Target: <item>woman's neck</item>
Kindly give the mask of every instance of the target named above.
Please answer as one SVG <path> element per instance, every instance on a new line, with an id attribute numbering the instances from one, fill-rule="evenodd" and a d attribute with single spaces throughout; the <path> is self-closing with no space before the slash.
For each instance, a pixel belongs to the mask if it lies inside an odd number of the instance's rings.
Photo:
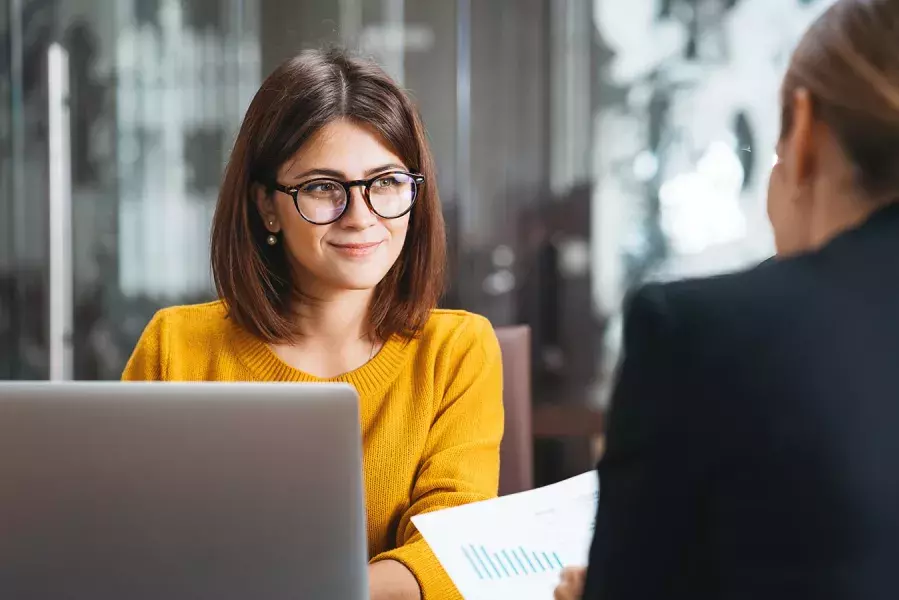
<path id="1" fill-rule="evenodd" d="M 327 379 L 356 370 L 368 362 L 379 349 L 378 342 L 371 337 L 369 329 L 369 307 L 372 295 L 371 291 L 346 291 L 328 298 L 301 303 L 298 309 L 300 333 L 292 342 L 274 345 L 273 350 L 284 362 L 296 369 L 317 377 Z"/>
<path id="2" fill-rule="evenodd" d="M 869 196 L 852 189 L 847 186 L 842 193 L 836 193 L 819 203 L 821 208 L 810 218 L 812 243 L 815 249 L 821 248 L 843 233 L 858 227 L 866 221 L 876 212 L 888 204 L 889 198 L 884 199 Z"/>
<path id="3" fill-rule="evenodd" d="M 301 336 L 296 340 L 296 346 L 309 342 L 319 347 L 339 347 L 361 341 L 369 341 L 369 309 L 372 293 L 369 289 L 362 291 L 345 291 L 328 298 L 300 303 L 297 311 Z"/>

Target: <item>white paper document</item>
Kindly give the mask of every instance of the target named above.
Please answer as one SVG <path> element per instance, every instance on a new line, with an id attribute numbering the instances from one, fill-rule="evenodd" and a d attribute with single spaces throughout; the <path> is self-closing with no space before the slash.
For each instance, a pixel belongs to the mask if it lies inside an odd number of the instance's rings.
<path id="1" fill-rule="evenodd" d="M 493 600 L 509 598 L 519 600 L 551 600 L 562 569 L 569 566 L 586 566 L 592 538 L 599 495 L 599 483 L 595 470 L 556 484 L 521 493 L 417 516 L 411 519 L 426 540 L 465 600 Z"/>

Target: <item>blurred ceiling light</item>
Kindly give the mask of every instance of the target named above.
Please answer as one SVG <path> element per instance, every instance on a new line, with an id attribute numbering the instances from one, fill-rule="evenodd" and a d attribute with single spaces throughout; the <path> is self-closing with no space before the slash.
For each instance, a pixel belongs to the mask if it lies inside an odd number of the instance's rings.
<path id="1" fill-rule="evenodd" d="M 502 269 L 488 275 L 482 282 L 482 288 L 485 293 L 490 296 L 497 296 L 509 293 L 515 289 L 516 281 L 514 274 L 510 270 Z"/>
<path id="2" fill-rule="evenodd" d="M 566 278 L 575 278 L 587 276 L 589 271 L 590 261 L 590 248 L 588 240 L 578 237 L 568 237 L 558 241 L 556 244 L 559 252 L 559 266 L 561 274 Z"/>
<path id="3" fill-rule="evenodd" d="M 515 253 L 508 245 L 499 245 L 492 251 L 492 262 L 495 267 L 509 269 L 515 264 Z"/>

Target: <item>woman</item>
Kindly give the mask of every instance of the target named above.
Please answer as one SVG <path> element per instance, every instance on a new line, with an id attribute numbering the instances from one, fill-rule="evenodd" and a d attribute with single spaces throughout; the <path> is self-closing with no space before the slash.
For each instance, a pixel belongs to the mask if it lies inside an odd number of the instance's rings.
<path id="1" fill-rule="evenodd" d="M 444 230 L 431 155 L 419 117 L 406 95 L 377 67 L 335 51 L 309 51 L 283 64 L 263 83 L 247 111 L 225 174 L 212 228 L 212 265 L 219 301 L 161 310 L 147 327 L 123 374 L 125 380 L 168 380 L 348 382 L 357 388 L 361 403 L 372 598 L 453 598 L 458 593 L 409 519 L 419 513 L 490 498 L 497 494 L 499 449 L 503 426 L 501 366 L 498 342 L 487 320 L 461 311 L 435 310 L 441 291 L 445 261 Z"/>
<path id="2" fill-rule="evenodd" d="M 607 451 L 598 468 L 603 487 L 588 571 L 567 571 L 556 593 L 556 599 L 781 599 L 888 600 L 899 596 L 896 568 L 899 551 L 899 275 L 899 0 L 839 0 L 807 32 L 794 54 L 783 85 L 781 135 L 769 187 L 768 206 L 778 257 L 749 271 L 727 276 L 646 288 L 635 295 L 627 318 L 624 359 L 610 416 Z"/>

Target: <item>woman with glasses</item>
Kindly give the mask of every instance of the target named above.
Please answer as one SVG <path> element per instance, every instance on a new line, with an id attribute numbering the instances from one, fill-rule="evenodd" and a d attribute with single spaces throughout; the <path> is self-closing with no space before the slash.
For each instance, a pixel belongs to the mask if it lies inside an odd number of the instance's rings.
<path id="1" fill-rule="evenodd" d="M 435 309 L 444 282 L 445 238 L 431 155 L 419 117 L 407 96 L 376 66 L 335 51 L 309 51 L 283 64 L 263 83 L 248 109 L 225 173 L 212 228 L 212 264 L 219 300 L 208 304 L 162 309 L 147 327 L 126 368 L 125 380 L 347 382 L 357 389 L 361 403 L 372 598 L 451 598 L 459 595 L 410 520 L 417 514 L 489 498 L 497 494 L 499 449 L 503 426 L 500 348 L 489 321 L 471 313 Z"/>

